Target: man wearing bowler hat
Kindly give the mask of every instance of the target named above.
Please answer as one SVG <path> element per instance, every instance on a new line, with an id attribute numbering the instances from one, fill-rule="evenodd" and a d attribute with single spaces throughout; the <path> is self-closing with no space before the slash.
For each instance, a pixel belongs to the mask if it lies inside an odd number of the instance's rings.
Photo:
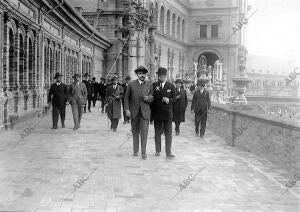
<path id="1" fill-rule="evenodd" d="M 73 118 L 74 122 L 74 126 L 73 130 L 78 130 L 76 129 L 80 128 L 80 124 L 82 115 L 83 106 L 86 102 L 87 98 L 87 91 L 86 87 L 84 83 L 79 82 L 79 77 L 81 77 L 77 74 L 76 74 L 73 76 L 74 82 L 70 85 L 69 90 L 69 101 L 71 105 L 72 109 Z"/>
<path id="2" fill-rule="evenodd" d="M 85 73 L 84 76 L 85 79 L 82 81 L 85 85 L 87 90 L 87 97 L 88 111 L 91 112 L 91 105 L 92 99 L 94 92 L 94 88 L 92 82 L 89 77 L 91 76 L 87 73 Z M 84 112 L 86 112 L 86 102 L 84 105 Z"/>
<path id="3" fill-rule="evenodd" d="M 133 136 L 133 156 L 138 156 L 139 146 L 139 139 L 141 136 L 141 151 L 142 159 L 146 159 L 147 157 L 146 151 L 147 139 L 149 124 L 151 110 L 150 108 L 150 104 L 153 100 L 153 88 L 150 82 L 146 82 L 146 75 L 148 71 L 144 66 L 140 66 L 136 68 L 135 72 L 138 78 L 138 79 L 133 81 L 128 85 L 127 90 L 125 96 L 125 106 L 126 116 L 131 118 L 131 128 Z"/>
<path id="4" fill-rule="evenodd" d="M 66 127 L 64 123 L 65 119 L 65 113 L 66 105 L 68 98 L 68 89 L 66 85 L 61 81 L 62 77 L 61 73 L 56 73 L 54 77 L 54 78 L 56 82 L 51 85 L 48 97 L 48 103 L 49 105 L 52 101 L 52 118 L 53 124 L 52 129 L 57 129 L 57 125 L 59 116 L 60 114 L 62 128 Z"/>
<path id="5" fill-rule="evenodd" d="M 200 79 L 197 81 L 197 85 L 199 89 L 196 90 L 193 96 L 191 108 L 191 112 L 194 112 L 195 116 L 195 132 L 197 137 L 199 134 L 199 126 L 201 122 L 200 134 L 200 137 L 203 138 L 204 136 L 206 126 L 207 116 L 208 110 L 210 110 L 211 104 L 209 93 L 204 89 L 205 85 L 205 84 L 209 81 L 204 79 Z"/>
<path id="6" fill-rule="evenodd" d="M 167 68 L 159 67 L 157 72 L 158 78 L 158 82 L 153 83 L 153 93 L 154 99 L 152 105 L 152 117 L 154 121 L 155 137 L 155 145 L 156 151 L 155 155 L 160 157 L 161 147 L 161 135 L 163 130 L 165 136 L 165 146 L 166 154 L 167 158 L 171 158 L 176 157 L 171 153 L 172 135 L 172 120 L 173 116 L 172 105 L 175 100 L 175 88 L 173 84 L 167 81 Z"/>

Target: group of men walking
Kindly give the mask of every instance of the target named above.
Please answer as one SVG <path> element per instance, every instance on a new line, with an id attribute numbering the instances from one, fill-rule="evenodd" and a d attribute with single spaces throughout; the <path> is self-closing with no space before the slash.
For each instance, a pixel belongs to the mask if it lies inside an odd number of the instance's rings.
<path id="1" fill-rule="evenodd" d="M 54 77 L 56 82 L 51 85 L 48 98 L 48 103 L 52 102 L 53 109 L 52 111 L 53 125 L 52 129 L 57 129 L 58 117 L 60 113 L 62 127 L 64 128 L 65 113 L 66 103 L 71 105 L 74 122 L 74 126 L 73 130 L 77 130 L 80 126 L 82 112 L 86 112 L 86 107 L 91 113 L 91 104 L 95 105 L 97 99 L 101 99 L 101 113 L 106 112 L 111 122 L 110 129 L 116 133 L 119 121 L 122 115 L 121 108 L 123 107 L 124 124 L 131 123 L 131 129 L 133 137 L 133 156 L 139 156 L 139 145 L 141 142 L 141 153 L 142 159 L 146 159 L 147 155 L 146 150 L 149 125 L 150 120 L 154 122 L 155 140 L 155 156 L 160 156 L 161 150 L 161 135 L 165 134 L 165 150 L 167 159 L 175 157 L 171 150 L 172 144 L 172 122 L 175 122 L 175 129 L 176 135 L 180 135 L 180 123 L 185 121 L 185 113 L 188 103 L 187 94 L 180 79 L 176 79 L 175 84 L 167 81 L 167 69 L 162 67 L 158 68 L 157 75 L 159 81 L 152 83 L 146 81 L 146 76 L 148 71 L 144 66 L 136 67 L 135 72 L 137 76 L 137 80 L 130 81 L 130 77 L 126 77 L 124 85 L 120 85 L 117 77 L 113 77 L 110 85 L 105 85 L 105 78 L 101 78 L 101 83 L 96 83 L 95 78 L 91 81 L 88 74 L 84 75 L 84 80 L 80 82 L 78 73 L 73 76 L 74 82 L 68 86 L 62 83 L 60 74 L 56 73 Z M 208 92 L 204 88 L 205 84 L 199 80 L 198 85 L 200 89 L 196 89 L 193 97 L 191 109 L 195 114 L 195 131 L 196 135 L 204 136 L 207 117 L 207 112 L 210 108 L 210 100 Z M 199 126 L 201 122 L 201 127 L 199 132 Z"/>

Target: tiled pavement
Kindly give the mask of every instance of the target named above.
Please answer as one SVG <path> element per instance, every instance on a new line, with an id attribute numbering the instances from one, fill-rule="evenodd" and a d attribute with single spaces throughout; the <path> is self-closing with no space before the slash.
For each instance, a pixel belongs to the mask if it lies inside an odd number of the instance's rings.
<path id="1" fill-rule="evenodd" d="M 92 113 L 83 114 L 82 128 L 74 132 L 70 111 L 67 113 L 66 129 L 51 130 L 51 121 L 50 116 L 45 117 L 37 128 L 20 142 L 18 142 L 19 130 L 0 133 L 0 211 L 57 212 L 140 211 L 226 211 L 230 212 L 239 211 L 300 211 L 300 182 L 283 194 L 286 189 L 285 184 L 293 177 L 265 160 L 228 146 L 218 137 L 208 130 L 204 140 L 194 136 L 192 120 L 187 120 L 182 126 L 182 135 L 173 137 L 173 153 L 177 156 L 172 160 L 167 159 L 163 153 L 159 158 L 154 156 L 153 124 L 150 128 L 147 148 L 148 154 L 147 160 L 132 156 L 132 139 L 129 132 L 130 127 L 121 122 L 117 133 L 109 131 L 106 117 L 93 107 Z M 181 181 L 190 178 L 190 183 L 178 193 Z"/>

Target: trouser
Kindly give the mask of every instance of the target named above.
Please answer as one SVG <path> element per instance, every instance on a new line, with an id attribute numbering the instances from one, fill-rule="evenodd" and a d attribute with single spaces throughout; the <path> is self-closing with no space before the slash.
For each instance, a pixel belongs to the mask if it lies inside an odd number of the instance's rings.
<path id="1" fill-rule="evenodd" d="M 104 112 L 105 98 L 101 98 L 101 111 Z"/>
<path id="2" fill-rule="evenodd" d="M 92 97 L 93 107 L 95 107 L 97 99 L 97 94 L 94 94 L 93 99 Z"/>
<path id="3" fill-rule="evenodd" d="M 161 152 L 161 137 L 162 131 L 164 132 L 165 136 L 165 145 L 166 155 L 170 155 L 171 153 L 172 135 L 172 120 L 154 120 L 155 139 L 155 144 L 156 152 Z"/>
<path id="4" fill-rule="evenodd" d="M 74 127 L 79 128 L 80 126 L 80 124 L 82 116 L 82 111 L 83 105 L 78 99 L 76 103 L 71 104 L 73 117 L 74 123 Z"/>
<path id="5" fill-rule="evenodd" d="M 126 116 L 126 114 L 124 101 L 122 98 L 122 104 L 123 114 L 124 122 L 129 122 L 130 118 Z"/>
<path id="6" fill-rule="evenodd" d="M 204 136 L 205 132 L 207 117 L 207 111 L 203 112 L 200 111 L 200 112 L 195 113 L 195 131 L 198 135 L 199 133 L 199 126 L 201 122 L 200 135 L 200 136 Z"/>
<path id="7" fill-rule="evenodd" d="M 53 106 L 52 113 L 52 115 L 53 127 L 57 127 L 59 116 L 60 114 L 61 122 L 62 126 L 64 126 L 65 116 L 65 112 L 66 106 L 64 105 L 62 106 Z"/>
<path id="8" fill-rule="evenodd" d="M 180 124 L 181 122 L 176 121 L 175 124 L 175 132 L 178 132 L 179 134 L 180 130 Z"/>
<path id="9" fill-rule="evenodd" d="M 111 129 L 116 130 L 118 126 L 119 119 L 112 118 L 110 119 L 111 123 Z"/>
<path id="10" fill-rule="evenodd" d="M 149 120 L 143 118 L 142 111 L 140 110 L 137 115 L 137 116 L 132 119 L 131 120 L 131 128 L 133 136 L 133 149 L 134 153 L 137 153 L 139 150 L 139 139 L 141 136 L 141 149 L 142 155 L 145 155 L 146 153 L 147 138 L 149 125 Z"/>
<path id="11" fill-rule="evenodd" d="M 90 112 L 92 98 L 91 96 L 88 96 L 87 100 L 87 104 L 84 104 L 84 112 L 86 112 L 86 106 L 88 103 L 88 109 Z"/>

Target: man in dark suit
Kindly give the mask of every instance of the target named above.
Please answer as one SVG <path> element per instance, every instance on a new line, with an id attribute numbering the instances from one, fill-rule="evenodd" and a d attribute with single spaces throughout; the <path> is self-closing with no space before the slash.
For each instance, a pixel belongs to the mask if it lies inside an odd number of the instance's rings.
<path id="1" fill-rule="evenodd" d="M 93 103 L 93 107 L 95 107 L 97 99 L 98 99 L 99 87 L 98 83 L 96 82 L 96 78 L 94 77 L 92 78 L 92 82 L 93 92 L 94 90 L 92 98 Z"/>
<path id="2" fill-rule="evenodd" d="M 153 100 L 153 88 L 151 83 L 145 81 L 148 71 L 144 66 L 140 66 L 135 70 L 136 76 L 137 74 L 138 79 L 133 81 L 128 85 L 127 90 L 125 96 L 125 106 L 126 116 L 131 118 L 131 126 L 133 137 L 133 152 L 134 150 L 133 156 L 138 156 L 139 146 L 139 137 L 141 137 L 141 147 L 142 159 L 146 159 L 147 157 L 146 151 L 147 139 L 149 124 L 151 110 L 150 109 L 150 104 Z"/>
<path id="3" fill-rule="evenodd" d="M 101 112 L 104 113 L 104 107 L 105 103 L 106 91 L 107 87 L 105 83 L 105 78 L 103 77 L 101 77 L 100 82 L 98 86 L 99 97 L 101 101 Z"/>
<path id="4" fill-rule="evenodd" d="M 90 107 L 91 109 L 91 103 L 94 91 L 94 89 L 92 83 L 92 82 L 89 77 L 90 75 L 87 73 L 85 73 L 84 76 L 85 79 L 82 81 L 85 85 L 87 90 L 87 97 L 88 111 L 91 112 Z M 86 113 L 86 104 L 84 104 L 84 113 Z"/>
<path id="5" fill-rule="evenodd" d="M 199 89 L 196 90 L 193 96 L 191 108 L 191 111 L 194 112 L 195 116 L 195 132 L 198 137 L 199 133 L 199 126 L 201 122 L 200 137 L 203 138 L 204 136 L 206 126 L 207 116 L 208 110 L 210 110 L 211 104 L 209 93 L 204 89 L 206 81 L 202 80 L 198 80 L 197 85 Z"/>
<path id="6" fill-rule="evenodd" d="M 173 117 L 172 104 L 175 100 L 175 86 L 171 83 L 167 82 L 167 68 L 160 67 L 157 72 L 158 76 L 158 82 L 153 83 L 153 87 L 154 99 L 152 105 L 152 117 L 154 121 L 155 137 L 155 145 L 156 151 L 155 155 L 160 157 L 161 147 L 161 132 L 163 131 L 165 135 L 165 142 L 166 154 L 167 158 L 171 158 L 176 157 L 171 153 L 172 135 L 172 119 Z"/>
<path id="7" fill-rule="evenodd" d="M 66 104 L 68 97 L 68 90 L 67 86 L 63 83 L 61 81 L 62 76 L 60 73 L 56 73 L 54 77 L 54 79 L 57 81 L 51 85 L 48 97 L 48 103 L 49 105 L 52 101 L 52 108 L 53 106 L 52 113 L 52 117 L 53 125 L 52 129 L 57 129 L 57 125 L 59 116 L 60 114 L 62 127 L 63 129 L 65 126 L 64 122 L 65 120 L 65 114 Z"/>
<path id="8" fill-rule="evenodd" d="M 176 97 L 176 101 L 173 104 L 173 120 L 175 123 L 175 129 L 176 135 L 179 135 L 180 133 L 180 124 L 181 122 L 185 122 L 185 114 L 186 108 L 188 104 L 187 95 L 185 90 L 182 84 L 183 84 L 181 79 L 176 79 L 175 83 L 176 85 L 176 89 L 175 93 Z"/>
<path id="9" fill-rule="evenodd" d="M 74 122 L 74 126 L 73 130 L 76 130 L 80 128 L 80 125 L 82 114 L 83 105 L 86 104 L 87 98 L 87 91 L 86 87 L 84 83 L 79 82 L 79 77 L 81 77 L 77 74 L 73 75 L 74 81 L 70 86 L 69 89 L 69 101 L 71 105 Z"/>
<path id="10" fill-rule="evenodd" d="M 123 115 L 124 120 L 123 124 L 130 123 L 130 117 L 128 117 L 126 116 L 125 107 L 125 98 L 122 99 Z M 125 81 L 122 85 L 124 91 L 124 95 L 125 94 L 129 83 L 131 79 L 131 77 L 130 76 L 126 76 L 125 79 Z"/>

